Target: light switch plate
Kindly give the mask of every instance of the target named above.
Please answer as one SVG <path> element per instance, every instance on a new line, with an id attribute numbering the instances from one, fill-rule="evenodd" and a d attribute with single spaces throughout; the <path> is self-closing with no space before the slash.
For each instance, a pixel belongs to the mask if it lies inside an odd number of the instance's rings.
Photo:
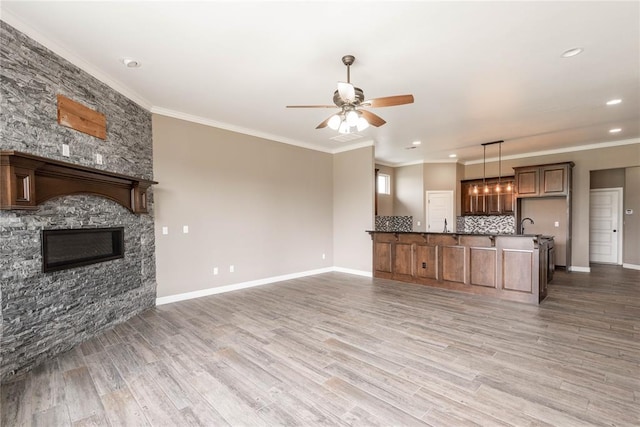
<path id="1" fill-rule="evenodd" d="M 189 233 L 189 229 L 188 225 L 183 225 L 183 233 L 185 234 Z"/>
<path id="2" fill-rule="evenodd" d="M 62 155 L 66 157 L 68 157 L 70 156 L 70 152 L 69 145 L 67 144 L 62 144 Z"/>
<path id="3" fill-rule="evenodd" d="M 555 221 L 554 226 L 555 227 L 559 227 L 559 221 Z"/>
<path id="4" fill-rule="evenodd" d="M 101 165 L 103 164 L 103 156 L 100 154 L 96 154 L 96 164 Z"/>
<path id="5" fill-rule="evenodd" d="M 230 265 L 229 269 L 230 273 L 233 273 L 235 270 L 234 265 Z"/>
<path id="6" fill-rule="evenodd" d="M 164 235 L 168 235 L 169 232 L 168 227 L 164 226 L 162 228 L 162 234 Z"/>

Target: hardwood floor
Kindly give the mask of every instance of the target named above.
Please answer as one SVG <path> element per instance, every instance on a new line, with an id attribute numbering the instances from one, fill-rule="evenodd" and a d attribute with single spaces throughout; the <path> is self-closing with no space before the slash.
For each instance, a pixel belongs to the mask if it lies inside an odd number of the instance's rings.
<path id="1" fill-rule="evenodd" d="M 237 426 L 314 425 L 427 425 L 458 426 L 475 425 L 640 426 L 640 272 L 617 267 L 593 265 L 591 274 L 556 272 L 548 298 L 539 307 L 401 283 L 335 273 L 326 274 L 156 307 L 2 386 L 2 426 L 174 425 Z"/>

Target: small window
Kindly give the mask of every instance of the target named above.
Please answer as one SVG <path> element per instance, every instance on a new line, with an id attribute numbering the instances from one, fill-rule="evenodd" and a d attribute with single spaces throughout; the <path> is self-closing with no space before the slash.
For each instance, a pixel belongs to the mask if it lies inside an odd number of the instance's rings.
<path id="1" fill-rule="evenodd" d="M 378 183 L 377 181 L 378 193 L 381 194 L 390 194 L 390 176 L 386 174 L 381 174 L 379 173 L 377 177 Z"/>

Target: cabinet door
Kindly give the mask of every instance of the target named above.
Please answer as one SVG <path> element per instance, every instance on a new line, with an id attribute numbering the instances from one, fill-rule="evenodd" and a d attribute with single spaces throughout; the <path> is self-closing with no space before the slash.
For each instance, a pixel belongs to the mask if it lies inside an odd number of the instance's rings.
<path id="1" fill-rule="evenodd" d="M 462 207 L 463 215 L 467 215 L 475 213 L 474 210 L 475 205 L 474 202 L 477 204 L 477 198 L 473 191 L 474 186 L 470 183 L 464 183 L 461 188 L 462 198 Z"/>
<path id="2" fill-rule="evenodd" d="M 416 245 L 416 264 L 415 269 L 417 277 L 424 278 L 437 279 L 437 246 Z"/>
<path id="3" fill-rule="evenodd" d="M 492 192 L 485 194 L 485 198 L 487 201 L 487 213 L 492 214 L 502 214 L 502 206 L 503 202 L 501 199 L 501 194 L 495 191 L 495 188 Z"/>
<path id="4" fill-rule="evenodd" d="M 376 272 L 391 273 L 392 271 L 392 246 L 390 242 L 375 242 L 374 251 L 374 267 Z"/>
<path id="5" fill-rule="evenodd" d="M 543 195 L 567 195 L 567 165 L 555 165 L 557 166 L 540 167 L 541 188 L 540 193 Z"/>
<path id="6" fill-rule="evenodd" d="M 501 212 L 505 214 L 510 214 L 514 213 L 514 195 L 511 191 L 507 193 L 503 193 L 500 197 L 501 197 L 501 207 L 502 211 Z"/>
<path id="7" fill-rule="evenodd" d="M 413 276 L 413 262 L 414 245 L 407 243 L 397 243 L 395 247 L 393 270 L 394 275 Z"/>
<path id="8" fill-rule="evenodd" d="M 538 186 L 539 180 L 539 168 L 533 168 L 531 169 L 522 169 L 517 171 L 515 179 L 516 181 L 516 190 L 519 197 L 528 197 L 537 196 L 539 192 Z"/>
<path id="9" fill-rule="evenodd" d="M 514 213 L 515 198 L 514 191 L 514 180 L 506 181 L 502 187 L 501 202 L 501 212 L 505 214 L 510 214 Z"/>

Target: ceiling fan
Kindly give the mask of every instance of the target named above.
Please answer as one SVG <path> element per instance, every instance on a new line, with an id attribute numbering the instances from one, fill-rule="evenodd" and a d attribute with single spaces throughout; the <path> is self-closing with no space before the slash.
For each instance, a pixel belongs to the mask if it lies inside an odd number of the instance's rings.
<path id="1" fill-rule="evenodd" d="M 350 133 L 356 131 L 361 131 L 365 129 L 370 125 L 377 127 L 384 125 L 386 121 L 377 115 L 362 108 L 363 107 L 375 108 L 409 104 L 414 102 L 413 95 L 400 95 L 377 98 L 365 100 L 363 90 L 352 85 L 350 81 L 350 67 L 355 61 L 354 55 L 346 55 L 341 58 L 343 63 L 347 68 L 347 82 L 338 82 L 337 89 L 334 93 L 333 98 L 334 105 L 295 105 L 285 107 L 287 108 L 332 108 L 339 107 L 340 111 L 327 118 L 316 127 L 317 130 L 328 126 L 328 127 L 341 133 Z"/>

